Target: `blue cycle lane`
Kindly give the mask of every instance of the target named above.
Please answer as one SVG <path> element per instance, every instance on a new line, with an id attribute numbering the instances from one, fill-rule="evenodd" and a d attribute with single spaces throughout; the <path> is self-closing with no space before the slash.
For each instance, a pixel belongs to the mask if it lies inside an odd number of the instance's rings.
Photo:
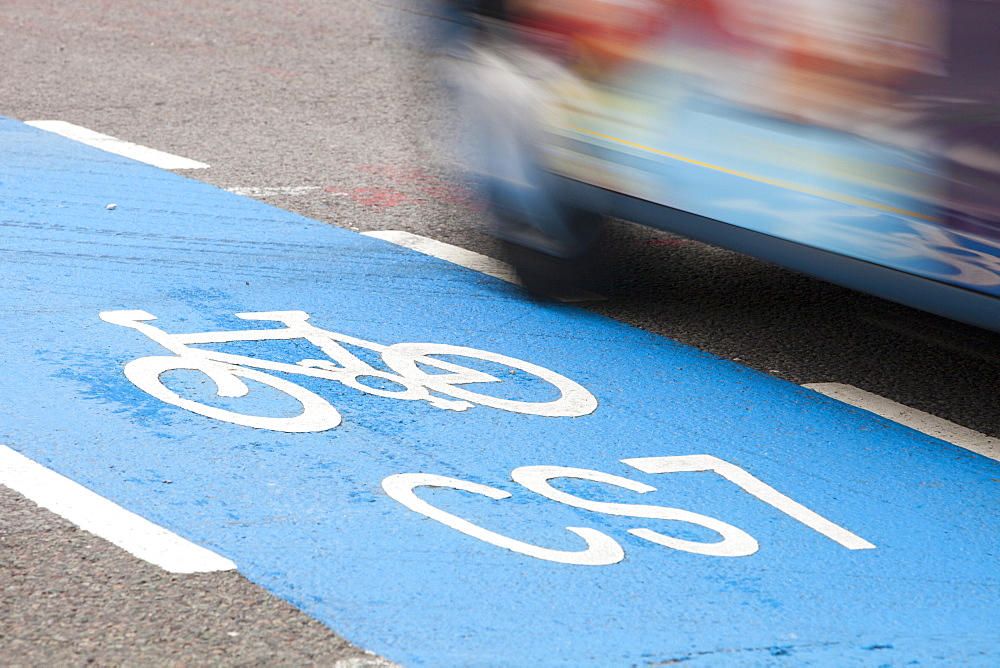
<path id="1" fill-rule="evenodd" d="M 3 379 L 0 383 L 0 436 L 11 448 L 186 538 L 233 560 L 243 574 L 365 648 L 407 665 L 653 665 L 678 661 L 711 664 L 995 664 L 1000 661 L 1000 539 L 997 530 L 1000 464 L 777 379 L 571 306 L 526 301 L 514 286 L 415 252 L 305 218 L 0 117 L 0 198 Z"/>

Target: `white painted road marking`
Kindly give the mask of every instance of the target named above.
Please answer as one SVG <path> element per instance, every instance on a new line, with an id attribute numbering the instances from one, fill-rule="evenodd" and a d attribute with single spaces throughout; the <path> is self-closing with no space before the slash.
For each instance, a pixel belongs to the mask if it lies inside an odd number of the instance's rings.
<path id="1" fill-rule="evenodd" d="M 390 476 L 383 480 L 382 487 L 389 496 L 410 509 L 468 535 L 509 550 L 544 560 L 567 564 L 596 566 L 609 565 L 620 562 L 626 556 L 619 544 L 610 537 L 595 529 L 579 527 L 565 527 L 569 531 L 576 534 L 586 542 L 588 548 L 577 551 L 558 550 L 535 545 L 498 534 L 438 508 L 419 498 L 414 492 L 415 488 L 425 486 L 462 490 L 499 500 L 511 497 L 509 492 L 476 483 L 434 474 L 418 473 L 404 473 Z"/>
<path id="2" fill-rule="evenodd" d="M 276 186 L 274 187 L 234 187 L 225 189 L 229 192 L 242 196 L 256 198 L 263 198 L 280 195 L 287 196 L 297 196 L 307 194 L 321 189 L 321 186 Z M 347 195 L 347 193 L 328 193 L 334 195 Z"/>
<path id="3" fill-rule="evenodd" d="M 117 155 L 129 158 L 168 170 L 209 168 L 209 165 L 106 135 L 67 122 L 66 121 L 27 121 L 26 124 L 39 129 L 45 130 Z"/>
<path id="4" fill-rule="evenodd" d="M 460 346 L 429 343 L 399 343 L 388 346 L 318 328 L 307 322 L 311 315 L 302 311 L 272 311 L 234 314 L 238 319 L 282 323 L 286 328 L 277 328 L 171 334 L 145 322 L 157 319 L 142 309 L 100 312 L 100 318 L 112 324 L 135 329 L 177 355 L 138 358 L 125 365 L 124 374 L 136 386 L 158 399 L 204 416 L 244 426 L 288 432 L 324 431 L 340 425 L 341 414 L 323 398 L 296 384 L 253 368 L 302 375 L 340 383 L 355 390 L 388 398 L 426 401 L 437 408 L 460 411 L 478 404 L 512 412 L 553 417 L 580 417 L 597 409 L 597 400 L 585 387 L 544 367 L 499 354 Z M 201 372 L 215 383 L 218 397 L 244 397 L 249 389 L 240 378 L 252 379 L 292 397 L 302 406 L 302 413 L 293 417 L 265 417 L 234 412 L 183 398 L 161 382 L 160 374 L 179 369 Z M 455 385 L 500 382 L 494 375 L 432 357 L 438 355 L 469 358 L 489 362 L 527 373 L 559 390 L 559 398 L 547 401 L 519 401 L 471 391 Z M 317 346 L 329 359 L 302 359 L 296 365 L 189 347 L 194 344 L 283 340 L 304 339 Z M 341 343 L 379 352 L 383 361 L 395 374 L 376 369 L 348 351 Z M 404 389 L 391 390 L 365 385 L 358 378 L 385 379 Z M 437 397 L 431 391 L 451 396 L 454 400 Z M 425 371 L 422 367 L 433 367 L 445 373 Z"/>
<path id="5" fill-rule="evenodd" d="M 738 466 L 711 455 L 688 455 L 686 456 L 648 457 L 620 460 L 624 463 L 646 473 L 656 474 L 680 472 L 703 472 L 712 471 L 740 487 L 745 491 L 812 529 L 851 550 L 874 549 L 876 546 L 830 521 L 781 493 Z"/>
<path id="6" fill-rule="evenodd" d="M 132 554 L 169 572 L 181 574 L 233 570 L 237 568 L 235 563 L 205 548 L 199 546 L 125 509 L 71 480 L 33 461 L 8 447 L 0 445 L 0 483 L 18 492 L 40 506 L 48 509 L 80 527 L 114 544 Z"/>
<path id="7" fill-rule="evenodd" d="M 362 232 L 363 235 L 376 238 L 426 254 L 516 285 L 523 285 L 513 268 L 508 264 L 481 254 L 449 244 L 403 231 L 385 230 Z M 569 303 L 606 300 L 604 296 L 582 289 L 577 289 L 570 292 L 549 295 L 558 300 Z"/>
<path id="8" fill-rule="evenodd" d="M 868 392 L 847 384 L 833 383 L 810 383 L 802 386 L 837 400 L 875 414 L 931 436 L 953 444 L 994 460 L 1000 461 L 1000 439 L 990 437 L 944 419 L 895 402 L 879 395 Z"/>
<path id="9" fill-rule="evenodd" d="M 518 467 L 511 472 L 511 479 L 525 488 L 550 500 L 594 512 L 618 516 L 675 521 L 701 526 L 719 534 L 723 540 L 714 542 L 684 540 L 645 528 L 627 529 L 628 533 L 659 545 L 689 553 L 718 557 L 744 557 L 758 553 L 759 543 L 755 538 L 741 529 L 716 518 L 677 508 L 653 505 L 602 502 L 579 497 L 554 487 L 549 481 L 555 479 L 579 479 L 613 486 L 639 493 L 654 492 L 657 488 L 635 480 L 595 470 L 561 466 L 536 465 Z M 468 535 L 506 549 L 542 560 L 574 565 L 607 566 L 619 563 L 625 558 L 624 548 L 611 537 L 595 529 L 583 527 L 564 527 L 582 538 L 587 544 L 587 549 L 574 551 L 552 549 L 520 541 L 484 528 L 435 506 L 417 496 L 414 490 L 419 487 L 448 488 L 470 492 L 498 500 L 510 498 L 509 492 L 477 483 L 430 473 L 399 473 L 383 479 L 382 488 L 390 497 L 410 509 Z M 767 504 L 850 550 L 876 549 L 875 545 L 789 498 L 739 466 L 711 455 L 683 455 L 621 459 L 622 463 L 645 473 L 656 474 L 712 471 Z"/>

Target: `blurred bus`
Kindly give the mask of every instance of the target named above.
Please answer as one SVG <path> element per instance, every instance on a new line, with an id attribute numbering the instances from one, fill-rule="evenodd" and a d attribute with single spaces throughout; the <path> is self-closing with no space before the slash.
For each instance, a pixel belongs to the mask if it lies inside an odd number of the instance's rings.
<path id="1" fill-rule="evenodd" d="M 1000 2 L 993 0 L 659 0 L 449 0 L 455 28 L 449 49 L 450 75 L 471 130 L 468 157 L 494 213 L 496 235 L 518 251 L 511 255 L 528 284 L 542 290 L 572 279 L 573 262 L 592 250 L 604 216 L 622 218 L 753 255 L 836 283 L 1000 332 L 1000 27 Z"/>

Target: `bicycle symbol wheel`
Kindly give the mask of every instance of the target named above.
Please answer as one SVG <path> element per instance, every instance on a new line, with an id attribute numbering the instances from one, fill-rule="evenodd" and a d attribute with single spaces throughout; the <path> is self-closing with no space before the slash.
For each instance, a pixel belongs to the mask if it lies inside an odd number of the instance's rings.
<path id="1" fill-rule="evenodd" d="M 338 426 L 341 421 L 341 414 L 324 399 L 309 390 L 291 382 L 252 369 L 205 360 L 165 356 L 152 356 L 134 360 L 125 365 L 124 374 L 136 386 L 156 398 L 184 409 L 207 417 L 239 425 L 286 432 L 307 432 L 322 431 Z M 166 386 L 160 379 L 161 374 L 174 370 L 190 370 L 205 373 L 214 383 L 219 397 L 244 397 L 250 390 L 241 378 L 258 382 L 290 396 L 302 405 L 302 413 L 293 417 L 276 417 L 248 415 L 208 405 L 182 397 Z"/>
<path id="2" fill-rule="evenodd" d="M 419 382 L 434 391 L 481 405 L 514 412 L 551 417 L 578 417 L 592 413 L 598 405 L 596 398 L 581 385 L 555 372 L 525 361 L 499 354 L 455 345 L 426 343 L 397 343 L 389 346 L 381 352 L 382 359 L 388 366 L 401 375 Z M 525 372 L 555 387 L 561 395 L 556 400 L 539 402 L 513 400 L 480 393 L 456 386 L 461 383 L 499 382 L 501 380 L 487 373 L 431 357 L 433 355 L 459 356 L 489 362 Z M 449 373 L 429 373 L 420 368 L 418 364 L 438 368 Z"/>

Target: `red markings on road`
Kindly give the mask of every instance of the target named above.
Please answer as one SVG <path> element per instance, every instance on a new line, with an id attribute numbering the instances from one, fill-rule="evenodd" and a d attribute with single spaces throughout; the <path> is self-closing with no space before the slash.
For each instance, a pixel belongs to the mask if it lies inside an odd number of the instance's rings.
<path id="1" fill-rule="evenodd" d="M 364 187 L 355 189 L 348 194 L 352 199 L 362 205 L 374 208 L 381 208 L 394 207 L 406 203 L 422 203 L 426 200 L 416 199 L 405 193 L 393 191 L 377 187 Z M 332 188 L 326 188 L 327 192 L 333 190 Z"/>
<path id="2" fill-rule="evenodd" d="M 381 177 L 410 192 L 430 199 L 461 206 L 480 213 L 484 207 L 472 191 L 462 186 L 446 182 L 420 168 L 406 168 L 387 166 L 365 166 L 358 168 L 364 172 Z M 423 202 L 427 200 L 413 197 L 406 201 Z"/>

